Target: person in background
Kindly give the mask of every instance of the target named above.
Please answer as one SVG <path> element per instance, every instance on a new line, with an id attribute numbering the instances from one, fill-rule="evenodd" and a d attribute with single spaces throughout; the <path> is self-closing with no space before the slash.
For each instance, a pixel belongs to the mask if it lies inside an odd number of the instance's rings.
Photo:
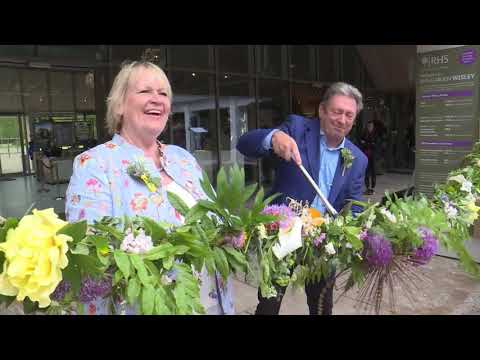
<path id="1" fill-rule="evenodd" d="M 361 137 L 360 144 L 362 150 L 367 157 L 368 161 L 368 165 L 366 170 L 365 183 L 366 189 L 364 195 L 371 195 L 375 193 L 374 189 L 376 185 L 376 177 L 375 160 L 377 147 L 378 135 L 375 124 L 373 120 L 368 120 L 367 125 Z"/>

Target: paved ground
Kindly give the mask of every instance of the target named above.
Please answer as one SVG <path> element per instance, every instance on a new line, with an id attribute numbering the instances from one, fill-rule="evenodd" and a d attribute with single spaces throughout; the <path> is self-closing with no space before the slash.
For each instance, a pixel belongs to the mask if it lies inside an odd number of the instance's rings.
<path id="1" fill-rule="evenodd" d="M 480 280 L 475 279 L 464 272 L 460 266 L 457 260 L 436 256 L 428 265 L 423 267 L 423 272 L 428 280 L 422 283 L 421 289 L 417 291 L 413 299 L 409 300 L 401 288 L 396 288 L 397 300 L 396 313 L 391 312 L 387 305 L 381 310 L 381 314 L 420 315 L 480 314 Z M 254 313 L 257 302 L 257 289 L 253 282 L 247 283 L 243 277 L 239 276 L 234 282 L 237 315 L 249 315 Z M 333 310 L 334 315 L 366 315 L 371 313 L 371 306 L 367 312 L 361 304 L 355 301 L 357 291 L 353 288 L 350 292 L 339 298 L 339 291 L 334 291 L 334 298 L 335 304 Z M 300 289 L 296 290 L 289 288 L 283 300 L 280 315 L 307 315 L 308 311 L 304 291 Z"/>

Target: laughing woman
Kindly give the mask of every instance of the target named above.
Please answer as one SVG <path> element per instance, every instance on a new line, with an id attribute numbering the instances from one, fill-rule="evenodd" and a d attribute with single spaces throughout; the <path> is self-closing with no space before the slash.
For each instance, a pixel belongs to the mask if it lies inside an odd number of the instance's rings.
<path id="1" fill-rule="evenodd" d="M 178 226 L 184 220 L 167 199 L 167 191 L 174 192 L 191 206 L 201 199 L 206 197 L 199 184 L 202 176 L 201 169 L 193 156 L 181 147 L 161 144 L 157 139 L 164 129 L 171 113 L 172 95 L 170 83 L 164 72 L 155 64 L 148 62 L 133 62 L 124 65 L 116 77 L 107 100 L 107 124 L 109 132 L 113 136 L 112 140 L 91 149 L 77 156 L 74 161 L 73 172 L 66 194 L 66 215 L 68 221 L 74 222 L 86 219 L 89 224 L 105 216 L 120 217 L 125 215 L 131 217 L 138 215 L 149 217 L 156 221 L 164 221 Z M 204 268 L 201 275 L 201 301 L 208 314 L 234 314 L 231 281 L 223 283 L 220 276 L 209 276 Z M 140 162 L 152 177 L 161 178 L 161 186 L 147 186 L 142 182 L 137 181 L 128 174 L 127 169 L 133 162 Z M 100 297 L 85 300 L 88 312 L 93 314 L 108 313 L 106 302 Z"/>

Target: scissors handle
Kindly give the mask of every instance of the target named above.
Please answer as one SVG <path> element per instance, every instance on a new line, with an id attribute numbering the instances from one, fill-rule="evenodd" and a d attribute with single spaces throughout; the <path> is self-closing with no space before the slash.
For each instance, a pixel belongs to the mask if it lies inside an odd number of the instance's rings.
<path id="1" fill-rule="evenodd" d="M 323 194 L 320 189 L 307 171 L 303 166 L 304 165 L 298 165 L 301 171 L 305 177 L 307 179 L 318 195 L 319 197 L 326 207 L 327 211 L 333 216 L 339 215 L 338 214 L 338 213 L 333 207 L 326 197 Z"/>

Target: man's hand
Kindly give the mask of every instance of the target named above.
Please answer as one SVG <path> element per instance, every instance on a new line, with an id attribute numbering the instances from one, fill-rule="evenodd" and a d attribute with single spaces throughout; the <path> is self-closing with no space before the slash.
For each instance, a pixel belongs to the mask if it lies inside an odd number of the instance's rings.
<path id="1" fill-rule="evenodd" d="M 283 159 L 287 161 L 293 160 L 296 164 L 301 165 L 302 163 L 301 157 L 299 152 L 298 147 L 294 139 L 282 131 L 276 131 L 273 136 L 271 141 L 272 143 L 272 148 L 275 154 L 276 154 Z"/>

